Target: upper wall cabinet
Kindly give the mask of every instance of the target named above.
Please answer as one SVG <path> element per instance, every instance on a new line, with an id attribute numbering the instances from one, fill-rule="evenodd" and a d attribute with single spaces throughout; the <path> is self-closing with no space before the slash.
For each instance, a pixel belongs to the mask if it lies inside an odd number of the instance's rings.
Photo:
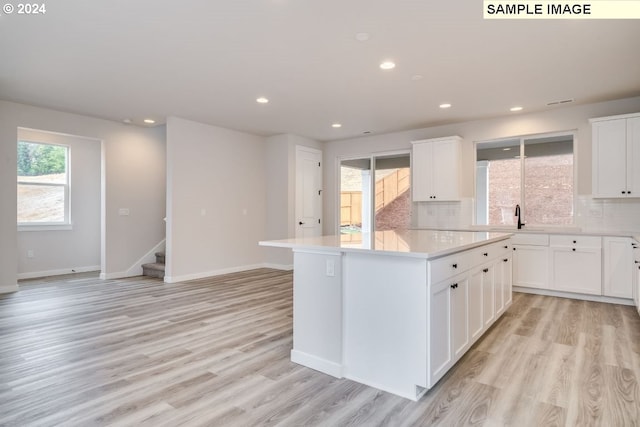
<path id="1" fill-rule="evenodd" d="M 592 119 L 590 121 L 592 125 L 592 144 L 593 152 L 592 189 L 593 197 L 608 198 L 640 197 L 640 113 Z"/>
<path id="2" fill-rule="evenodd" d="M 459 136 L 451 136 L 442 138 L 423 140 L 412 142 L 412 189 L 413 201 L 456 201 L 460 200 L 461 144 L 462 140 Z"/>

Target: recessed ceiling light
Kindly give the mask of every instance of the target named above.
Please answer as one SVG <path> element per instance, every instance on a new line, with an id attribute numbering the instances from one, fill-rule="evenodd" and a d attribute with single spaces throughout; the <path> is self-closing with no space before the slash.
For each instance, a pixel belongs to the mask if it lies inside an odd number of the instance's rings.
<path id="1" fill-rule="evenodd" d="M 511 108 L 510 107 L 510 111 L 515 112 L 520 111 L 524 108 L 520 106 L 515 106 Z"/>
<path id="2" fill-rule="evenodd" d="M 361 41 L 361 42 L 369 40 L 370 36 L 370 34 L 365 32 L 360 32 L 355 35 L 356 40 Z"/>
<path id="3" fill-rule="evenodd" d="M 147 119 L 149 118 L 145 119 L 144 120 L 143 119 L 144 123 L 149 124 L 154 124 L 155 122 L 155 120 L 151 119 Z"/>
<path id="4" fill-rule="evenodd" d="M 385 61 L 380 64 L 380 68 L 384 70 L 389 70 L 395 68 L 396 64 L 394 62 L 390 61 Z"/>
<path id="5" fill-rule="evenodd" d="M 371 131 L 363 131 L 363 134 L 371 134 Z"/>
<path id="6" fill-rule="evenodd" d="M 331 126 L 334 128 L 341 128 L 342 126 L 342 124 L 338 123 L 333 123 Z"/>
<path id="7" fill-rule="evenodd" d="M 131 124 L 132 122 L 132 120 L 128 118 L 124 118 L 126 119 L 123 119 L 123 123 L 127 124 Z"/>
<path id="8" fill-rule="evenodd" d="M 510 151 L 511 149 L 511 147 L 507 147 L 502 149 L 504 150 L 502 151 Z"/>
<path id="9" fill-rule="evenodd" d="M 258 103 L 265 104 L 269 102 L 269 100 L 265 97 L 260 97 L 256 99 L 257 104 Z"/>
<path id="10" fill-rule="evenodd" d="M 447 109 L 451 107 L 453 105 L 449 103 L 444 103 L 439 105 L 439 108 L 443 109 Z"/>
<path id="11" fill-rule="evenodd" d="M 422 75 L 416 74 L 411 77 L 411 80 L 416 81 L 423 79 L 423 76 Z"/>

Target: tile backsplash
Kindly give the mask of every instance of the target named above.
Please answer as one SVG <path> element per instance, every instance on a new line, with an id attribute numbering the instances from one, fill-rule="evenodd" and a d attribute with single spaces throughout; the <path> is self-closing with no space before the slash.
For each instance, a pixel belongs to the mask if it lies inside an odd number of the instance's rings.
<path id="1" fill-rule="evenodd" d="M 615 232 L 640 231 L 640 199 L 594 199 L 590 196 L 578 196 L 575 205 L 575 226 L 586 232 Z M 474 220 L 474 198 L 465 198 L 458 202 L 413 202 L 413 211 L 412 226 L 419 228 L 463 228 L 473 224 Z"/>

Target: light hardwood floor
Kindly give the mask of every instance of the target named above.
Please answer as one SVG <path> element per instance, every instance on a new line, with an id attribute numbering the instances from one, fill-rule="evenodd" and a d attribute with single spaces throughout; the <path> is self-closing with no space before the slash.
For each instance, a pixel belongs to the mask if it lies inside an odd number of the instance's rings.
<path id="1" fill-rule="evenodd" d="M 553 426 L 631 426 L 640 424 L 640 317 L 631 307 L 515 293 L 513 306 L 467 354 L 420 402 L 414 402 L 346 380 L 339 380 L 289 362 L 289 353 L 292 343 L 292 273 L 263 269 L 185 283 L 165 284 L 158 279 L 142 278 L 101 281 L 89 274 L 24 281 L 19 292 L 0 296 L 0 426 L 90 426 L 94 425 L 151 426 L 257 426 L 268 425 L 377 426 L 484 425 Z"/>

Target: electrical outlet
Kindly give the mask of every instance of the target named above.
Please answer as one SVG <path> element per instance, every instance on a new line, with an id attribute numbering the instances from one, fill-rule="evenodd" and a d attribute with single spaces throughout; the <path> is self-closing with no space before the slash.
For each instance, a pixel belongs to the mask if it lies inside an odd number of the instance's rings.
<path id="1" fill-rule="evenodd" d="M 326 276 L 332 277 L 335 276 L 335 261 L 332 259 L 327 259 L 326 262 Z"/>

